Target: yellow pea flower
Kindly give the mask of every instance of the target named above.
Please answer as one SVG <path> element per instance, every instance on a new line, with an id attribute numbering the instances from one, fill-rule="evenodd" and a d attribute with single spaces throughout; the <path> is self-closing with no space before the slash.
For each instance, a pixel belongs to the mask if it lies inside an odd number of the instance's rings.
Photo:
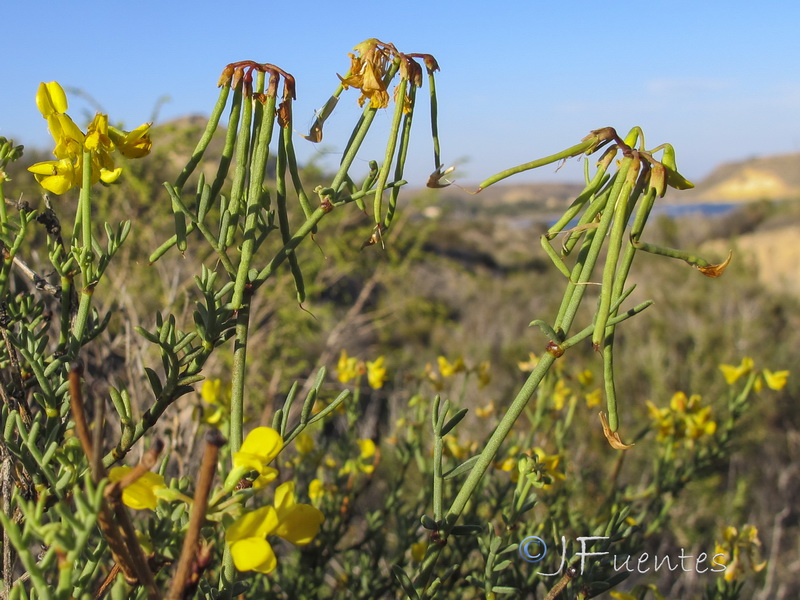
<path id="1" fill-rule="evenodd" d="M 754 365 L 753 359 L 749 357 L 744 357 L 740 365 L 736 366 L 725 364 L 718 365 L 728 385 L 732 385 L 741 377 L 750 373 Z"/>
<path id="2" fill-rule="evenodd" d="M 420 542 L 414 543 L 411 546 L 411 556 L 413 561 L 419 563 L 424 559 L 427 549 L 428 543 L 424 541 Z"/>
<path id="3" fill-rule="evenodd" d="M 479 389 L 485 388 L 491 381 L 491 363 L 488 361 L 483 361 L 477 366 L 478 383 Z"/>
<path id="4" fill-rule="evenodd" d="M 554 484 L 556 480 L 566 480 L 565 474 L 558 469 L 561 459 L 561 455 L 548 455 L 541 447 L 535 447 L 530 454 L 535 457 L 537 465 L 536 470 L 539 475 L 539 485 L 545 489 L 549 488 Z"/>
<path id="5" fill-rule="evenodd" d="M 64 90 L 57 82 L 40 83 L 36 96 L 37 107 L 48 123 L 48 129 L 55 142 L 53 153 L 57 161 L 46 161 L 35 164 L 28 169 L 45 189 L 55 194 L 62 194 L 74 187 L 80 187 L 83 183 L 83 170 L 90 167 L 91 183 L 114 183 L 123 170 L 115 166 L 113 154 L 118 148 L 113 138 L 118 140 L 120 153 L 133 159 L 141 157 L 150 152 L 149 124 L 143 125 L 131 132 L 123 132 L 109 127 L 107 114 L 97 113 L 84 134 L 66 113 L 68 104 Z M 90 153 L 92 163 L 87 167 L 84 163 L 84 152 Z"/>
<path id="6" fill-rule="evenodd" d="M 277 567 L 277 561 L 274 551 L 266 538 L 278 528 L 279 523 L 276 509 L 270 505 L 246 513 L 240 517 L 231 525 L 227 528 L 225 536 L 226 542 L 229 545 L 234 564 L 239 571 L 255 571 L 266 574 L 270 573 Z"/>
<path id="7" fill-rule="evenodd" d="M 85 149 L 94 152 L 113 152 L 114 146 L 108 135 L 108 119 L 107 115 L 101 113 L 97 113 L 92 121 L 87 128 L 87 132 L 84 141 L 84 145 Z"/>
<path id="8" fill-rule="evenodd" d="M 760 550 L 761 543 L 758 537 L 758 529 L 751 525 L 744 525 L 741 530 L 732 526 L 726 527 L 723 531 L 723 542 L 715 544 L 715 562 L 726 566 L 723 578 L 727 581 L 732 581 L 749 571 L 756 573 L 760 572 L 766 567 L 767 561 L 756 562 L 756 556 Z"/>
<path id="9" fill-rule="evenodd" d="M 292 480 L 279 485 L 275 492 L 274 503 L 279 523 L 276 529 L 275 534 L 296 545 L 306 545 L 311 542 L 318 532 L 325 518 L 322 512 L 310 505 L 296 502 L 294 491 L 295 484 Z"/>
<path id="10" fill-rule="evenodd" d="M 147 472 L 123 489 L 122 494 L 122 500 L 125 505 L 131 508 L 138 510 L 146 509 L 155 510 L 157 503 L 157 491 L 166 487 L 163 476 L 157 473 L 151 472 Z M 116 482 L 120 481 L 131 471 L 131 467 L 125 466 L 112 467 L 109 473 L 109 481 Z"/>
<path id="11" fill-rule="evenodd" d="M 222 390 L 222 379 L 206 379 L 201 386 L 200 394 L 202 399 L 208 406 L 203 406 L 202 418 L 203 422 L 217 427 L 223 423 L 230 415 L 230 394 L 228 390 Z"/>
<path id="12" fill-rule="evenodd" d="M 324 496 L 325 492 L 325 485 L 320 479 L 316 478 L 309 483 L 308 495 L 312 502 L 316 505 L 320 504 L 321 501 Z"/>
<path id="13" fill-rule="evenodd" d="M 315 444 L 313 437 L 305 432 L 301 432 L 297 437 L 295 442 L 295 446 L 299 454 L 304 455 L 308 454 L 314 450 Z"/>
<path id="14" fill-rule="evenodd" d="M 68 159 L 62 159 L 57 161 L 45 161 L 37 163 L 28 168 L 29 172 L 33 173 L 36 180 L 44 189 L 54 194 L 59 195 L 64 194 L 70 189 L 81 185 L 81 174 L 76 170 L 72 160 Z"/>
<path id="15" fill-rule="evenodd" d="M 351 459 L 346 461 L 344 466 L 340 470 L 340 474 L 355 473 L 359 471 L 368 474 L 373 474 L 375 467 L 374 463 L 377 452 L 377 448 L 373 440 L 369 439 L 359 439 L 357 442 L 360 452 L 358 459 Z"/>
<path id="16" fill-rule="evenodd" d="M 580 384 L 587 387 L 591 385 L 594 380 L 594 376 L 592 370 L 586 369 L 577 375 L 577 378 Z"/>
<path id="17" fill-rule="evenodd" d="M 45 83 L 40 83 L 36 94 L 36 105 L 43 117 L 47 118 L 52 115 L 65 113 L 68 107 L 66 95 L 62 87 L 56 81 Z"/>
<path id="18" fill-rule="evenodd" d="M 363 106 L 366 100 L 369 99 L 371 108 L 379 109 L 389 105 L 389 96 L 383 81 L 393 53 L 391 47 L 381 43 L 379 40 L 372 38 L 361 43 L 353 48 L 358 54 L 349 54 L 351 65 L 348 75 L 344 78 L 340 77 L 342 85 L 345 89 L 352 87 L 361 90 L 362 94 L 358 100 L 359 106 Z"/>
<path id="19" fill-rule="evenodd" d="M 124 157 L 134 159 L 146 156 L 150 151 L 152 147 L 152 143 L 149 132 L 152 123 L 145 123 L 129 132 L 120 130 L 113 127 L 108 127 L 108 134 L 118 150 Z"/>
<path id="20" fill-rule="evenodd" d="M 488 404 L 482 407 L 476 407 L 475 412 L 476 416 L 480 418 L 485 418 L 490 416 L 495 413 L 496 409 L 495 403 L 493 399 L 488 402 Z"/>
<path id="21" fill-rule="evenodd" d="M 603 397 L 603 392 L 599 387 L 594 390 L 586 394 L 585 397 L 587 408 L 592 408 L 601 404 Z"/>
<path id="22" fill-rule="evenodd" d="M 380 356 L 374 361 L 367 361 L 366 364 L 367 376 L 369 385 L 374 389 L 378 389 L 382 388 L 384 383 L 387 379 L 387 371 L 384 365 L 385 360 L 385 356 Z"/>
<path id="23" fill-rule="evenodd" d="M 443 438 L 444 446 L 444 450 L 455 459 L 460 461 L 466 459 L 477 451 L 478 443 L 474 440 L 467 445 L 460 444 L 457 437 L 453 434 L 448 434 Z"/>
<path id="24" fill-rule="evenodd" d="M 226 481 L 226 487 L 232 487 L 243 477 L 250 472 L 254 471 L 260 474 L 253 483 L 253 488 L 259 488 L 265 486 L 276 478 L 278 474 L 277 469 L 268 466 L 279 453 L 283 447 L 283 441 L 277 431 L 268 427 L 257 427 L 250 432 L 245 439 L 239 451 L 233 454 L 233 468 Z"/>
<path id="25" fill-rule="evenodd" d="M 557 382 L 551 399 L 554 410 L 559 411 L 563 409 L 568 399 L 572 394 L 572 390 L 568 388 L 563 379 L 559 379 Z"/>
<path id="26" fill-rule="evenodd" d="M 439 370 L 442 376 L 446 378 L 454 375 L 457 373 L 465 370 L 465 366 L 462 358 L 458 358 L 453 363 L 449 362 L 447 358 L 443 356 L 439 356 L 437 359 Z"/>
<path id="27" fill-rule="evenodd" d="M 771 389 L 777 391 L 781 390 L 786 385 L 790 372 L 787 370 L 777 371 L 773 372 L 768 369 L 763 369 L 762 373 L 766 384 Z"/>
<path id="28" fill-rule="evenodd" d="M 538 359 L 537 355 L 531 352 L 529 355 L 529 360 L 525 361 L 520 361 L 516 364 L 520 370 L 524 372 L 528 372 L 532 371 L 538 363 Z"/>
<path id="29" fill-rule="evenodd" d="M 358 364 L 358 359 L 354 357 L 349 357 L 346 350 L 342 350 L 337 365 L 337 377 L 340 382 L 346 383 L 355 378 L 359 375 Z"/>

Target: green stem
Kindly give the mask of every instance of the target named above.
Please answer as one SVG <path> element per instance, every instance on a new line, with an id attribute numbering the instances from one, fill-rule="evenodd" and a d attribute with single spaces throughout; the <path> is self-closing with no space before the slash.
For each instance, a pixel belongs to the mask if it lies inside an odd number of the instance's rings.
<path id="1" fill-rule="evenodd" d="M 243 196 L 246 192 L 245 187 L 249 162 L 248 158 L 251 147 L 250 141 L 254 98 L 250 96 L 243 99 L 243 107 L 241 120 L 239 126 L 239 134 L 236 139 L 235 154 L 236 165 L 234 171 L 229 203 L 225 212 L 222 216 L 219 238 L 223 249 L 233 244 L 233 238 L 241 211 L 241 206 L 244 200 Z"/>
<path id="2" fill-rule="evenodd" d="M 84 149 L 83 156 L 83 176 L 79 199 L 79 206 L 81 226 L 81 241 L 82 245 L 80 259 L 80 264 L 85 284 L 92 280 L 91 264 L 93 260 L 93 254 L 91 224 L 91 152 Z"/>
<path id="3" fill-rule="evenodd" d="M 596 138 L 591 138 L 555 154 L 508 169 L 498 173 L 488 178 L 479 184 L 478 191 L 482 190 L 491 185 L 518 173 L 533 169 L 578 155 L 591 149 L 596 146 L 597 142 Z"/>
<path id="4" fill-rule="evenodd" d="M 402 118 L 405 101 L 406 88 L 408 84 L 408 79 L 401 78 L 398 88 L 395 105 L 395 109 L 391 125 L 384 158 L 384 162 L 379 173 L 375 189 L 375 195 L 373 201 L 373 205 L 374 219 L 377 225 L 381 223 L 382 203 L 383 194 L 388 178 L 395 151 Z"/>
<path id="5" fill-rule="evenodd" d="M 340 164 L 339 169 L 336 174 L 330 187 L 338 192 L 340 187 L 346 180 L 351 165 L 356 156 L 378 110 L 368 105 L 365 109 L 352 135 Z M 396 60 L 389 69 L 383 81 L 386 87 L 396 73 L 399 68 L 399 60 Z"/>
<path id="6" fill-rule="evenodd" d="M 501 445 L 517 420 L 522 413 L 547 372 L 557 358 L 553 354 L 545 353 L 540 359 L 495 430 L 490 437 L 444 518 L 444 531 L 446 535 L 453 528 L 475 490 L 497 454 Z M 419 589 L 425 586 L 444 546 L 439 544 L 435 544 L 430 546 L 415 582 L 415 587 Z"/>
<path id="7" fill-rule="evenodd" d="M 201 138 L 198 142 L 194 150 L 190 159 L 175 182 L 175 186 L 179 193 L 191 174 L 195 169 L 212 139 L 213 135 L 217 128 L 230 91 L 230 86 L 226 84 L 221 87 L 220 94 Z"/>
<path id="8" fill-rule="evenodd" d="M 248 284 L 248 274 L 256 248 L 256 231 L 258 223 L 261 190 L 265 174 L 267 161 L 269 154 L 269 145 L 274 127 L 275 117 L 276 99 L 275 95 L 269 95 L 264 106 L 257 106 L 254 136 L 256 141 L 251 162 L 249 166 L 250 180 L 246 198 L 246 217 L 241 252 L 232 299 L 232 306 L 236 309 L 240 308 L 244 302 L 245 289 Z M 264 73 L 259 73 L 259 89 L 263 84 Z M 250 117 L 245 110 L 246 119 L 243 123 L 248 122 Z M 237 171 L 239 166 L 237 156 Z M 234 201 L 232 193 L 231 204 Z M 231 211 L 236 213 L 239 209 Z"/>

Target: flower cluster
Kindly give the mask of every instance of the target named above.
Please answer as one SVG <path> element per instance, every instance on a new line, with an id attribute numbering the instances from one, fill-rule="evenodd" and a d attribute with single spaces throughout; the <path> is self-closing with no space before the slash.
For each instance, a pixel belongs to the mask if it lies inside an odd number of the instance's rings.
<path id="1" fill-rule="evenodd" d="M 694 441 L 707 436 L 713 436 L 717 428 L 717 424 L 712 417 L 712 407 L 707 405 L 703 407 L 701 395 L 695 394 L 689 396 L 680 391 L 672 395 L 669 408 L 658 408 L 652 402 L 648 401 L 647 406 L 652 420 L 658 432 L 658 440 L 671 439 L 676 443 L 684 441 L 690 446 Z"/>
<path id="2" fill-rule="evenodd" d="M 587 407 L 592 408 L 602 403 L 603 395 L 602 389 L 594 385 L 594 375 L 591 370 L 586 369 L 575 375 L 565 372 L 563 363 L 558 362 L 555 367 L 554 372 L 557 378 L 554 385 L 547 390 L 547 396 L 548 402 L 555 411 L 559 411 L 581 399 L 585 401 Z M 528 360 L 517 362 L 518 368 L 524 372 L 532 372 L 538 363 L 539 357 L 530 351 Z M 573 390 L 567 382 L 577 380 L 579 387 L 578 391 Z"/>
<path id="3" fill-rule="evenodd" d="M 477 376 L 479 390 L 485 387 L 491 382 L 491 363 L 488 361 L 484 361 L 474 366 L 469 366 L 464 362 L 463 358 L 459 357 L 452 361 L 446 357 L 441 355 L 437 357 L 437 364 L 435 368 L 431 363 L 427 363 L 425 369 L 425 378 L 432 383 L 435 390 L 441 390 L 444 386 L 444 380 L 453 377 L 459 373 L 473 374 Z"/>
<path id="4" fill-rule="evenodd" d="M 548 489 L 558 481 L 567 479 L 560 467 L 562 458 L 561 454 L 549 455 L 540 447 L 536 447 L 520 455 L 520 447 L 512 446 L 507 453 L 505 458 L 494 463 L 495 469 L 511 473 L 511 481 L 517 482 L 520 472 L 526 473 L 530 481 L 537 488 Z"/>
<path id="5" fill-rule="evenodd" d="M 226 539 L 236 568 L 241 571 L 255 571 L 267 574 L 277 567 L 277 559 L 267 538 L 271 535 L 276 535 L 296 545 L 306 545 L 312 541 L 324 520 L 324 515 L 316 508 L 307 504 L 297 503 L 295 496 L 295 482 L 287 481 L 276 488 L 272 505 L 245 512 L 226 528 Z M 278 474 L 277 470 L 269 465 L 283 449 L 283 441 L 276 430 L 266 427 L 257 427 L 248 434 L 239 451 L 233 454 L 233 468 L 225 483 L 226 488 L 236 485 L 243 478 L 251 480 L 253 488 L 262 488 L 274 480 Z"/>
<path id="6" fill-rule="evenodd" d="M 732 581 L 743 576 L 748 570 L 758 574 L 766 567 L 767 561 L 757 562 L 761 544 L 758 538 L 758 531 L 756 527 L 751 525 L 744 525 L 741 530 L 731 526 L 725 528 L 723 532 L 723 541 L 715 545 L 716 561 L 727 566 L 722 577 L 727 581 Z"/>
<path id="7" fill-rule="evenodd" d="M 739 365 L 720 364 L 719 367 L 728 385 L 733 385 L 741 378 L 752 374 L 756 377 L 752 387 L 757 392 L 761 391 L 764 385 L 773 390 L 778 391 L 782 389 L 786 384 L 790 374 L 789 370 L 772 371 L 768 369 L 763 369 L 759 372 L 754 369 L 755 364 L 752 358 L 748 357 L 744 357 Z"/>
<path id="8" fill-rule="evenodd" d="M 349 356 L 345 350 L 342 350 L 337 364 L 336 374 L 339 381 L 343 383 L 358 379 L 366 373 L 369 386 L 375 389 L 381 389 L 387 380 L 387 370 L 385 366 L 385 356 L 380 356 L 374 361 L 362 361 L 355 357 Z"/>
<path id="9" fill-rule="evenodd" d="M 84 171 L 89 170 L 91 184 L 99 182 L 112 183 L 120 176 L 123 169 L 116 167 L 113 154 L 117 151 L 127 158 L 138 158 L 148 155 L 152 146 L 149 134 L 150 123 L 146 123 L 129 132 L 119 130 L 108 124 L 108 115 L 97 113 L 84 134 L 66 113 L 68 106 L 65 91 L 56 81 L 47 83 L 41 83 L 36 94 L 36 104 L 43 117 L 47 120 L 49 130 L 56 144 L 53 153 L 57 160 L 36 163 L 29 168 L 41 186 L 50 192 L 59 195 L 82 185 Z M 86 165 L 84 157 L 87 152 L 91 161 Z"/>
<path id="10" fill-rule="evenodd" d="M 226 530 L 226 542 L 229 546 L 235 566 L 239 571 L 255 571 L 267 574 L 272 572 L 277 566 L 276 556 L 267 538 L 271 535 L 276 535 L 296 545 L 302 546 L 310 543 L 317 534 L 325 516 L 316 508 L 310 505 L 295 502 L 294 481 L 288 481 L 277 487 L 275 491 L 273 505 L 259 508 L 245 513 L 233 522 Z"/>

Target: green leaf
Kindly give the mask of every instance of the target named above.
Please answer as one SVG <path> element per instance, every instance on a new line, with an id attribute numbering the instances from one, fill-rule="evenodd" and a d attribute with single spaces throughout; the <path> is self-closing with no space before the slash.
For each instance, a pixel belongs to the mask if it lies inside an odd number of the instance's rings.
<path id="1" fill-rule="evenodd" d="M 475 455 L 449 471 L 443 475 L 443 479 L 450 479 L 461 475 L 471 470 L 475 463 L 478 459 L 480 455 Z"/>
<path id="2" fill-rule="evenodd" d="M 443 437 L 449 433 L 466 415 L 469 409 L 464 408 L 457 412 L 448 422 L 444 424 L 439 435 Z"/>

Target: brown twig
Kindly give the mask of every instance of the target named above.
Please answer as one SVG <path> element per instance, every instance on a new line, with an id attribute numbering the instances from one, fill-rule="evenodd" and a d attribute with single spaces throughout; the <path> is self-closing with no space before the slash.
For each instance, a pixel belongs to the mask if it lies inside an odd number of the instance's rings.
<path id="1" fill-rule="evenodd" d="M 140 584 L 146 588 L 149 600 L 160 600 L 161 596 L 147 562 L 146 557 L 139 543 L 129 515 L 121 501 L 123 485 L 122 481 L 107 485 L 104 494 L 104 498 L 98 514 L 98 524 L 108 544 L 114 559 L 128 582 L 133 585 Z M 102 456 L 102 449 L 95 451 L 86 418 L 80 380 L 81 369 L 80 365 L 73 365 L 69 374 L 70 402 L 77 434 L 92 469 L 92 477 L 96 483 L 105 478 L 106 474 L 101 462 L 95 460 L 95 454 Z M 134 468 L 131 473 L 136 472 L 136 478 L 124 477 L 124 485 L 129 485 L 154 465 L 163 445 L 158 441 L 145 455 L 141 464 Z M 95 597 L 99 598 L 108 586 L 105 582 Z M 102 421 L 96 425 L 102 427 Z"/>
<path id="2" fill-rule="evenodd" d="M 206 442 L 187 532 L 171 584 L 168 600 L 180 600 L 186 596 L 187 583 L 197 583 L 190 581 L 190 574 L 198 556 L 198 543 L 201 527 L 205 519 L 209 494 L 216 470 L 219 448 L 226 442 L 217 429 L 211 429 L 206 435 Z"/>

